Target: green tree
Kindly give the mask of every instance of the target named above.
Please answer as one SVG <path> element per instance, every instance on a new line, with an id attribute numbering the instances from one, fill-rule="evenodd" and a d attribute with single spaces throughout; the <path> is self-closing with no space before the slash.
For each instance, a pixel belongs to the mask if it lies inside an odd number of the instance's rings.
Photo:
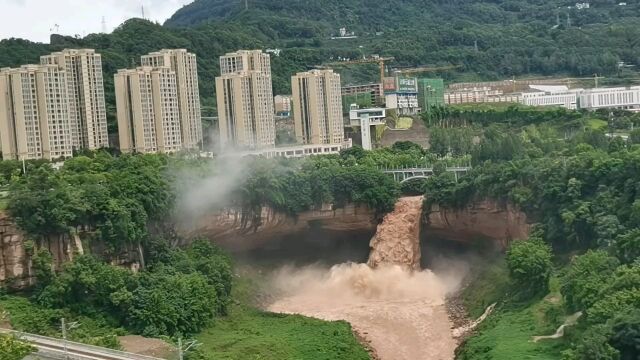
<path id="1" fill-rule="evenodd" d="M 552 266 L 552 254 L 550 246 L 539 239 L 534 238 L 526 241 L 514 241 L 511 245 L 507 253 L 507 263 L 511 278 L 515 281 L 516 285 L 528 295 L 533 295 L 548 292 L 548 284 Z"/>

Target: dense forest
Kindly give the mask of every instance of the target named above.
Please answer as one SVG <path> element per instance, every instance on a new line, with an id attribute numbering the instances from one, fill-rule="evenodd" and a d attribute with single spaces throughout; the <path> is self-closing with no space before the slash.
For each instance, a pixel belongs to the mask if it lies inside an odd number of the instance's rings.
<path id="1" fill-rule="evenodd" d="M 107 100 L 109 108 L 110 132 L 115 133 L 115 99 L 113 93 L 113 74 L 119 69 L 139 65 L 141 55 L 163 48 L 186 48 L 198 55 L 201 97 L 206 115 L 215 115 L 214 77 L 219 74 L 218 56 L 242 48 L 280 48 L 281 55 L 272 57 L 274 93 L 289 93 L 291 74 L 340 58 L 353 59 L 374 54 L 394 56 L 398 67 L 422 65 L 455 65 L 460 67 L 450 71 L 425 75 L 443 77 L 448 80 L 488 80 L 537 75 L 569 75 L 587 78 L 600 73 L 616 83 L 630 82 L 637 75 L 628 68 L 618 66 L 620 61 L 630 65 L 640 65 L 638 1 L 627 1 L 627 6 L 619 6 L 617 1 L 592 1 L 590 9 L 567 8 L 574 3 L 562 1 L 474 1 L 462 0 L 450 2 L 417 0 L 405 1 L 345 1 L 327 0 L 312 2 L 288 0 L 250 0 L 248 12 L 240 0 L 200 0 L 181 9 L 163 26 L 139 19 L 130 19 L 109 34 L 92 34 L 82 38 L 76 38 L 53 35 L 50 44 L 40 44 L 18 39 L 0 40 L 0 67 L 38 62 L 40 55 L 65 48 L 93 47 L 103 54 Z M 378 81 L 376 65 L 340 68 L 344 84 Z M 348 40 L 331 40 L 341 26 L 355 31 L 359 38 Z"/>
<path id="2" fill-rule="evenodd" d="M 542 359 L 636 359 L 640 354 L 638 345 L 640 331 L 640 230 L 638 180 L 640 176 L 640 132 L 632 129 L 640 123 L 638 115 L 621 111 L 614 114 L 540 110 L 513 107 L 499 110 L 478 108 L 471 110 L 449 109 L 435 119 L 427 117 L 437 138 L 435 148 L 448 153 L 469 151 L 475 167 L 467 176 L 457 180 L 449 173 L 438 174 L 424 182 L 427 208 L 433 204 L 452 209 L 460 209 L 487 199 L 516 206 L 527 214 L 534 227 L 529 239 L 513 243 L 501 265 L 481 273 L 468 298 L 471 312 L 478 311 L 478 301 L 484 304 L 499 301 L 498 313 L 482 326 L 477 335 L 468 339 L 458 352 L 459 359 L 506 359 L 530 355 Z M 567 328 L 562 339 L 542 341 L 537 345 L 522 340 L 554 331 L 572 314 L 579 317 L 576 325 Z M 461 142 L 471 143 L 473 135 L 482 137 L 478 144 L 460 148 L 460 137 L 467 138 Z"/>

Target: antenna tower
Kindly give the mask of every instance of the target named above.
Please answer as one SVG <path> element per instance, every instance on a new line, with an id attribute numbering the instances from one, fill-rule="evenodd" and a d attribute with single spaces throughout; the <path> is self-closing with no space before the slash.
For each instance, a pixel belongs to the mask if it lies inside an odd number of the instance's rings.
<path id="1" fill-rule="evenodd" d="M 107 33 L 107 29 L 106 20 L 104 16 L 102 18 L 101 25 L 101 29 L 102 33 Z"/>
<path id="2" fill-rule="evenodd" d="M 141 5 L 141 13 L 142 19 L 146 19 L 145 16 L 145 14 L 144 5 Z"/>

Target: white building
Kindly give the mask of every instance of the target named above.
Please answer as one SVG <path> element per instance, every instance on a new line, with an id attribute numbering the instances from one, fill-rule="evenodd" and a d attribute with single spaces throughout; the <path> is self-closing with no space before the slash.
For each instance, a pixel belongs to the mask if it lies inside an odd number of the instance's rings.
<path id="1" fill-rule="evenodd" d="M 640 86 L 629 87 L 582 89 L 569 89 L 565 86 L 557 86 L 529 85 L 532 91 L 523 93 L 521 99 L 521 104 L 532 106 L 557 106 L 569 109 L 583 109 L 594 110 L 604 108 L 613 108 L 635 110 L 640 108 Z"/>
<path id="2" fill-rule="evenodd" d="M 577 93 L 581 90 L 570 90 L 565 86 L 529 85 L 532 91 L 523 93 L 521 99 L 522 104 L 530 106 L 557 106 L 569 109 L 577 109 L 578 97 Z"/>
<path id="3" fill-rule="evenodd" d="M 615 88 L 597 88 L 583 91 L 579 95 L 579 108 L 592 109 L 609 108 L 632 109 L 640 109 L 640 86 L 627 88 L 623 87 Z"/>
<path id="4" fill-rule="evenodd" d="M 399 115 L 414 115 L 419 114 L 421 110 L 419 106 L 417 93 L 393 93 L 385 95 L 386 105 L 387 109 L 393 109 L 397 110 Z"/>
<path id="5" fill-rule="evenodd" d="M 358 109 L 353 106 L 350 112 L 350 122 L 358 121 L 361 129 L 362 147 L 366 150 L 372 150 L 371 126 L 384 125 L 386 116 L 386 110 L 382 108 Z"/>

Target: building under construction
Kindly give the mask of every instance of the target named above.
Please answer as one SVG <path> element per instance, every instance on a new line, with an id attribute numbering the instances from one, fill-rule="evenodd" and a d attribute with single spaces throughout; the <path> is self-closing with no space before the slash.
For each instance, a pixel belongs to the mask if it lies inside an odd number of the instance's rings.
<path id="1" fill-rule="evenodd" d="M 381 83 L 375 83 L 371 84 L 348 86 L 342 87 L 342 91 L 343 113 L 348 113 L 352 104 L 356 104 L 361 108 L 365 108 L 382 105 L 384 102 L 384 96 Z"/>
<path id="2" fill-rule="evenodd" d="M 432 107 L 445 105 L 444 92 L 444 79 L 425 79 L 418 79 L 418 104 L 423 112 L 428 112 Z"/>

